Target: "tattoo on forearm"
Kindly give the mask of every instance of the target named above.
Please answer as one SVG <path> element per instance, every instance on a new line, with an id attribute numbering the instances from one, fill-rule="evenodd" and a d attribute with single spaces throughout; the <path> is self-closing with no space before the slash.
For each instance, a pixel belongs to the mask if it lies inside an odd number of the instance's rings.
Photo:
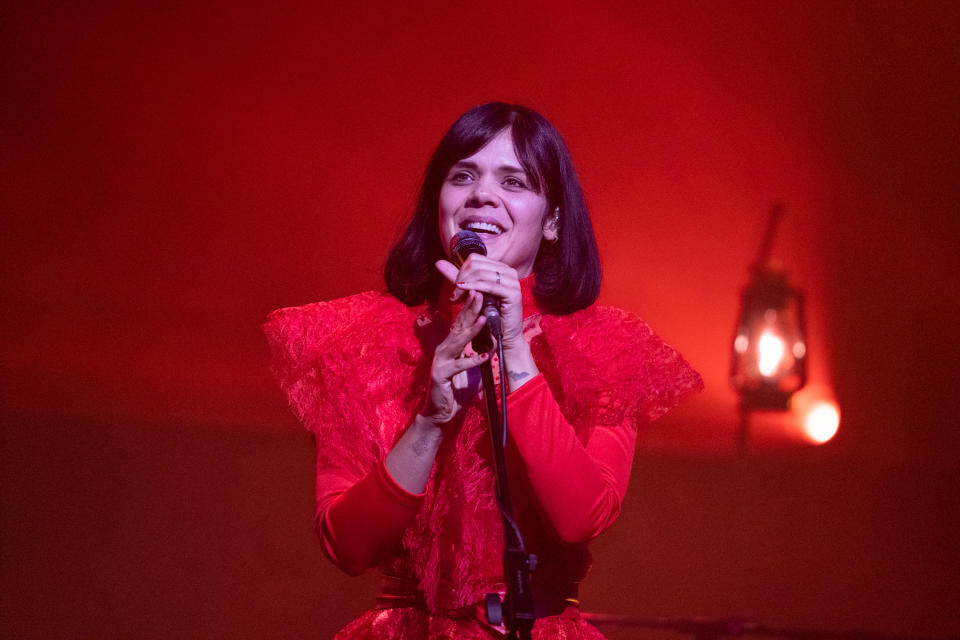
<path id="1" fill-rule="evenodd" d="M 516 381 L 522 380 L 530 376 L 530 372 L 523 371 L 517 372 L 508 370 L 508 376 L 511 380 Z"/>
<path id="2" fill-rule="evenodd" d="M 414 453 L 418 457 L 422 457 L 429 452 L 430 444 L 430 437 L 425 435 L 414 441 L 412 448 Z"/>

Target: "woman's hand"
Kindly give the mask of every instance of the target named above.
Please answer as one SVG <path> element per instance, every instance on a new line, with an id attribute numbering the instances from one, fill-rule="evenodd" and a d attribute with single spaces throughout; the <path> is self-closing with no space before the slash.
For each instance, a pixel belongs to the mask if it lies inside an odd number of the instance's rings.
<path id="1" fill-rule="evenodd" d="M 487 319 L 481 314 L 482 294 L 475 292 L 467 292 L 468 297 L 464 306 L 458 315 L 446 338 L 437 346 L 432 363 L 430 385 L 424 407 L 419 413 L 438 426 L 449 422 L 461 411 L 463 400 L 454 385 L 453 380 L 456 375 L 480 364 L 489 358 L 489 354 L 463 355 L 467 344 L 481 331 Z"/>
<path id="2" fill-rule="evenodd" d="M 435 264 L 437 268 L 445 278 L 455 285 L 453 301 L 458 299 L 469 292 L 478 292 L 489 295 L 499 300 L 499 308 L 502 324 L 502 339 L 505 352 L 525 348 L 526 344 L 523 337 L 523 326 L 522 293 L 518 275 L 515 269 L 503 263 L 480 254 L 470 254 L 460 269 L 448 261 L 442 259 Z"/>
<path id="3" fill-rule="evenodd" d="M 522 291 L 516 270 L 505 264 L 479 254 L 470 254 L 459 271 L 452 263 L 445 260 L 438 261 L 435 266 L 446 278 L 456 286 L 452 299 L 456 300 L 464 295 L 475 296 L 480 292 L 498 298 L 502 327 L 503 355 L 510 393 L 538 375 L 539 370 L 533 358 L 529 345 L 523 337 Z M 478 304 L 482 304 L 482 294 Z"/>

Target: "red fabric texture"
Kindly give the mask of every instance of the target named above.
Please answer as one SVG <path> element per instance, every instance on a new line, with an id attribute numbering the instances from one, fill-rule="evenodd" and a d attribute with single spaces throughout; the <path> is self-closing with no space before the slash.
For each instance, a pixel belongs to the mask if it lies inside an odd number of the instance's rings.
<path id="1" fill-rule="evenodd" d="M 327 554 L 340 568 L 355 574 L 377 563 L 382 572 L 417 584 L 426 604 L 426 611 L 404 608 L 370 611 L 346 627 L 338 638 L 388 638 L 489 637 L 489 629 L 474 621 L 450 619 L 449 612 L 470 609 L 502 579 L 502 523 L 494 501 L 491 450 L 479 397 L 444 439 L 423 496 L 409 494 L 392 481 L 382 461 L 422 404 L 434 348 L 442 340 L 456 310 L 447 306 L 408 308 L 388 295 L 370 292 L 338 300 L 275 311 L 263 326 L 274 355 L 274 370 L 295 412 L 314 434 L 317 447 L 317 528 Z M 613 308 L 595 306 L 567 316 L 540 314 L 531 295 L 532 279 L 524 280 L 525 333 L 542 374 L 507 397 L 511 434 L 507 454 L 514 509 L 528 549 L 540 558 L 533 589 L 549 591 L 551 584 L 579 582 L 591 564 L 586 542 L 606 529 L 618 516 L 629 477 L 637 428 L 670 410 L 685 392 L 703 387 L 699 375 L 636 316 Z M 534 637 L 603 637 L 581 619 L 550 617 L 538 621 Z"/>

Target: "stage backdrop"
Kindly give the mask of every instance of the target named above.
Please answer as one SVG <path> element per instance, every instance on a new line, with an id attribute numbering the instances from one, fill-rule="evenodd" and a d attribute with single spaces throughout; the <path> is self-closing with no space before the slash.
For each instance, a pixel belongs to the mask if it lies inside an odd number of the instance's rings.
<path id="1" fill-rule="evenodd" d="M 835 2 L 637 3 L 303 3 L 273 4 L 104 3 L 7 7 L 0 22 L 0 201 L 3 223 L 0 333 L 3 435 L 0 630 L 10 637 L 326 637 L 370 602 L 373 578 L 350 580 L 327 565 L 312 538 L 312 443 L 290 414 L 269 375 L 259 324 L 270 310 L 380 288 L 384 256 L 408 215 L 427 156 L 456 115 L 479 102 L 503 100 L 534 106 L 558 126 L 572 150 L 592 211 L 606 272 L 601 300 L 640 313 L 704 375 L 707 390 L 641 434 L 635 475 L 621 522 L 596 543 L 596 567 L 585 589 L 585 608 L 652 615 L 742 615 L 781 625 L 960 634 L 956 379 L 958 310 L 958 10 L 955 3 Z M 784 420 L 760 420 L 748 457 L 735 455 L 736 400 L 725 379 L 739 292 L 775 200 L 788 207 L 773 254 L 808 295 L 813 382 L 838 400 L 843 417 L 838 436 L 819 448 L 804 443 Z"/>

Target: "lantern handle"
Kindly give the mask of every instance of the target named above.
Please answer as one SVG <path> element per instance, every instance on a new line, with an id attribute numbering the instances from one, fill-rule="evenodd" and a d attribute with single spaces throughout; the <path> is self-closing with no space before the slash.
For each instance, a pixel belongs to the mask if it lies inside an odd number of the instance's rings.
<path id="1" fill-rule="evenodd" d="M 752 270 L 758 272 L 766 270 L 767 265 L 769 261 L 774 238 L 785 209 L 784 203 L 779 201 L 774 203 L 771 208 L 762 242 L 755 261 L 752 266 Z"/>

